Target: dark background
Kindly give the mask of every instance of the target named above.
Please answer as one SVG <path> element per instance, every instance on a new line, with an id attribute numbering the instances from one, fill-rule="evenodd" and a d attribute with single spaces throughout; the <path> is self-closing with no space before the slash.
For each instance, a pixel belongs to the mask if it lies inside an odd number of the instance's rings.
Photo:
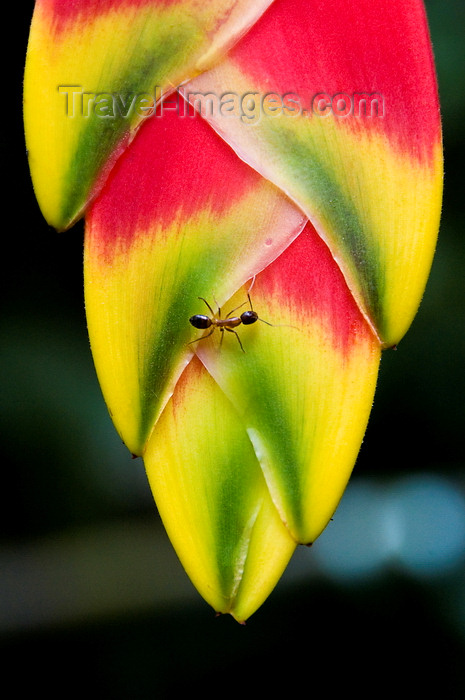
<path id="1" fill-rule="evenodd" d="M 32 2 L 13 10 L 12 41 L 3 65 L 3 122 L 1 152 L 4 180 L 0 337 L 0 461 L 0 666 L 3 688 L 13 682 L 14 693 L 45 691 L 50 698 L 91 691 L 108 699 L 164 698 L 183 691 L 218 697 L 225 690 L 242 694 L 284 690 L 331 694 L 349 690 L 363 697 L 377 697 L 380 690 L 406 694 L 440 693 L 441 699 L 465 697 L 465 577 L 464 360 L 465 338 L 463 208 L 465 19 L 464 0 L 430 0 L 426 1 L 437 64 L 445 134 L 446 180 L 443 218 L 435 262 L 419 315 L 397 351 L 384 354 L 373 413 L 351 483 L 333 522 L 311 550 L 301 549 L 272 595 L 243 628 L 227 616 L 218 618 L 196 593 L 174 555 L 158 519 L 140 460 L 132 459 L 114 431 L 101 396 L 88 347 L 82 292 L 82 223 L 63 235 L 47 227 L 34 200 L 26 159 L 21 118 L 21 84 Z"/>

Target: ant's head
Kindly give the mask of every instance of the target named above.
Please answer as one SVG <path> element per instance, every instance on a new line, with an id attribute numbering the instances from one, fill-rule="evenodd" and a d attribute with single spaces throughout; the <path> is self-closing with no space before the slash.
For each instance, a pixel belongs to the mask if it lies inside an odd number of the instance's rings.
<path id="1" fill-rule="evenodd" d="M 258 313 L 252 310 L 248 310 L 248 311 L 243 312 L 240 317 L 243 325 L 250 325 L 254 323 L 258 320 Z"/>

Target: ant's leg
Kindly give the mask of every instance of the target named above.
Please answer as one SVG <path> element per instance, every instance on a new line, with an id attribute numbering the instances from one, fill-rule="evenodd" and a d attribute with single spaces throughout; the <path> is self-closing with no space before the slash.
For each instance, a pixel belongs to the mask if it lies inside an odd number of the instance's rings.
<path id="1" fill-rule="evenodd" d="M 213 311 L 213 310 L 209 304 L 206 300 L 206 299 L 202 297 L 197 297 L 201 300 L 204 301 L 204 302 L 210 311 L 213 317 L 215 315 Z"/>
<path id="2" fill-rule="evenodd" d="M 245 354 L 245 351 L 241 342 L 240 338 L 238 334 L 235 330 L 229 328 L 225 328 L 225 330 L 229 332 L 234 333 L 239 343 L 241 349 Z"/>
<path id="3" fill-rule="evenodd" d="M 246 302 L 243 302 L 242 304 L 237 307 L 236 307 L 229 312 L 228 313 L 225 318 L 227 318 L 233 313 L 246 304 Z"/>
<path id="4" fill-rule="evenodd" d="M 189 342 L 188 345 L 191 344 L 195 343 L 208 338 L 210 336 L 211 336 L 214 331 L 216 327 L 217 326 L 213 326 L 213 327 L 208 334 L 195 339 Z"/>
<path id="5" fill-rule="evenodd" d="M 217 307 L 217 317 L 220 318 L 221 318 L 221 308 L 220 308 L 218 303 L 215 297 L 214 296 L 214 301 Z"/>

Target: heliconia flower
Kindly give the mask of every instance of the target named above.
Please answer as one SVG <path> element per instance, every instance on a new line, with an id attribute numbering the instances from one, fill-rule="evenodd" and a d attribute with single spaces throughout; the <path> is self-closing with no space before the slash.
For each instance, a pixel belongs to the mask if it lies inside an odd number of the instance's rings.
<path id="1" fill-rule="evenodd" d="M 238 159 L 223 141 L 211 138 L 210 128 L 200 118 L 163 110 L 142 129 L 128 154 L 117 164 L 87 217 L 85 261 L 86 310 L 96 368 L 112 417 L 123 439 L 134 453 L 143 455 L 159 511 L 183 563 L 198 587 L 219 611 L 230 610 L 237 617 L 257 597 L 256 587 L 249 591 L 258 573 L 270 583 L 281 573 L 283 550 L 288 556 L 297 542 L 310 543 L 319 535 L 333 513 L 349 478 L 368 418 L 376 382 L 380 345 L 358 308 L 327 248 L 304 217 L 279 190 Z M 220 303 L 226 316 L 231 309 L 250 310 L 247 294 L 250 282 L 233 296 L 233 292 L 255 276 L 249 298 L 264 322 L 238 328 L 244 353 L 231 332 L 220 345 L 220 330 L 203 340 L 186 321 L 197 312 L 210 315 L 209 309 L 197 296 L 205 294 L 210 304 Z M 264 503 L 276 511 L 268 529 L 262 524 L 258 531 L 266 542 L 277 540 L 256 571 L 246 554 L 249 544 L 244 533 L 262 501 L 265 482 L 273 499 Z M 185 368 L 195 350 L 223 393 L 211 406 L 203 397 L 213 381 Z M 237 573 L 244 566 L 243 557 L 253 582 L 246 585 Z M 242 491 L 250 478 L 256 486 L 250 486 L 250 512 Z M 212 545 L 216 524 L 221 532 L 221 549 Z M 215 421 L 211 414 L 225 403 L 229 406 Z M 226 534 L 231 520 L 240 516 L 241 524 Z"/>
<path id="2" fill-rule="evenodd" d="M 347 0 L 208 3 L 138 0 L 65 2 L 38 0 L 31 30 L 25 84 L 25 123 L 34 187 L 46 220 L 61 230 L 85 213 L 85 296 L 90 342 L 100 384 L 115 426 L 133 455 L 142 455 L 157 506 L 169 536 L 192 582 L 214 609 L 244 621 L 262 604 L 280 577 L 298 543 L 312 544 L 332 517 L 352 471 L 370 414 L 382 348 L 398 343 L 410 325 L 426 283 L 437 235 L 442 183 L 441 131 L 433 62 L 423 5 L 420 0 Z M 89 114 L 69 116 L 54 84 L 83 87 L 75 96 L 79 104 L 86 92 L 100 96 Z M 151 85 L 159 86 L 146 114 L 102 114 L 124 95 L 146 95 Z"/>

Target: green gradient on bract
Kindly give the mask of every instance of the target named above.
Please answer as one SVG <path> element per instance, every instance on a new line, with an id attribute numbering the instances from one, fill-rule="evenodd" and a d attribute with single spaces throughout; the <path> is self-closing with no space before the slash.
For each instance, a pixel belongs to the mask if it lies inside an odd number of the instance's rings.
<path id="1" fill-rule="evenodd" d="M 306 475 L 302 470 L 302 454 L 299 454 L 299 434 L 300 426 L 294 422 L 296 415 L 292 402 L 293 387 L 301 381 L 299 373 L 294 374 L 295 367 L 290 365 L 284 379 L 279 374 L 280 368 L 271 366 L 268 354 L 263 355 L 260 348 L 254 353 L 252 347 L 247 354 L 247 358 L 238 358 L 243 366 L 238 375 L 253 377 L 252 381 L 247 383 L 247 387 L 242 386 L 239 392 L 243 394 L 243 402 L 249 409 L 244 419 L 257 452 L 266 449 L 261 462 L 265 473 L 272 473 L 278 487 L 280 503 L 286 506 L 286 521 L 294 536 L 305 529 L 305 515 L 302 502 L 303 480 Z M 259 443 L 255 443 L 254 436 L 259 437 Z M 283 384 L 287 384 L 289 392 Z M 254 434 L 249 431 L 252 427 Z"/>
<path id="2" fill-rule="evenodd" d="M 147 340 L 148 346 L 142 359 L 140 382 L 140 444 L 142 449 L 145 444 L 166 398 L 166 392 L 178 364 L 189 351 L 188 344 L 192 339 L 192 327 L 189 323 L 189 319 L 195 312 L 195 307 L 201 307 L 197 297 L 211 287 L 212 282 L 216 279 L 216 267 L 202 266 L 197 258 L 190 258 L 191 265 L 177 271 L 170 285 L 163 288 L 164 298 L 159 299 L 156 306 L 157 312 L 153 319 L 151 337 Z M 225 257 L 218 255 L 218 262 Z M 173 243 L 173 253 L 176 248 Z"/>
<path id="3" fill-rule="evenodd" d="M 211 465 L 212 474 L 215 474 L 217 493 L 217 515 L 215 525 L 215 554 L 218 564 L 218 576 L 223 595 L 230 598 L 235 595 L 247 554 L 248 544 L 258 508 L 255 498 L 256 478 L 261 479 L 260 469 L 244 430 L 239 440 L 235 441 L 231 423 L 224 423 L 225 433 L 221 438 L 228 449 L 222 454 L 223 461 Z M 234 425 L 240 426 L 237 416 Z"/>
<path id="4" fill-rule="evenodd" d="M 303 483 L 307 475 L 302 468 L 303 456 L 301 452 L 301 427 L 293 403 L 294 389 L 301 383 L 302 377 L 295 365 L 283 365 L 282 339 L 276 334 L 289 333 L 289 329 L 259 327 L 255 326 L 238 329 L 244 349 L 243 353 L 235 339 L 227 333 L 220 350 L 218 338 L 210 343 L 204 356 L 203 347 L 199 349 L 209 370 L 238 411 L 251 439 L 265 475 L 275 503 L 293 535 L 298 540 L 305 527 L 305 516 L 302 503 Z M 284 347 L 289 342 L 284 338 Z M 312 421 L 310 414 L 306 420 Z"/>
<path id="5" fill-rule="evenodd" d="M 63 178 L 64 185 L 61 215 L 63 222 L 71 222 L 86 205 L 94 187 L 98 185 L 98 181 L 124 141 L 143 118 L 133 108 L 127 116 L 116 113 L 112 116 L 99 116 L 93 108 L 89 108 L 89 116 L 78 117 L 87 121 L 79 136 L 74 153 L 70 155 L 68 171 Z M 183 25 L 168 26 L 164 36 L 154 35 L 152 42 L 153 49 L 144 48 L 140 53 L 136 50 L 138 45 L 133 49 L 133 56 L 124 75 L 111 76 L 111 66 L 108 70 L 108 84 L 102 77 L 102 84 L 96 87 L 92 94 L 106 94 L 124 96 L 139 96 L 147 94 L 157 99 L 160 88 L 165 91 L 170 82 L 166 77 L 176 75 L 180 65 L 188 64 L 197 51 L 203 37 L 194 23 L 185 21 Z M 101 72 L 105 77 L 105 68 Z"/>
<path id="6" fill-rule="evenodd" d="M 234 221 L 209 220 L 209 215 L 205 214 L 199 221 L 186 222 L 179 232 L 175 227 L 170 246 L 158 254 L 159 269 L 163 279 L 158 298 L 154 299 L 154 313 L 150 321 L 150 333 L 145 340 L 146 345 L 142 350 L 140 364 L 140 447 L 144 446 L 163 405 L 171 379 L 188 352 L 196 350 L 194 344 L 188 346 L 189 341 L 202 336 L 189 325 L 189 318 L 196 313 L 209 313 L 199 297 L 210 297 L 221 292 L 221 287 L 231 274 L 234 258 L 238 253 L 236 245 L 240 240 L 234 229 Z M 209 298 L 211 305 L 215 307 L 215 299 Z M 162 266 L 163 254 L 166 260 Z M 213 225 L 217 230 L 212 234 Z"/>
<path id="7" fill-rule="evenodd" d="M 301 138 L 296 130 L 284 127 L 283 119 L 276 123 L 267 119 L 263 126 L 269 145 L 279 160 L 281 169 L 294 185 L 294 192 L 300 193 L 301 202 L 307 206 L 306 213 L 311 218 L 316 217 L 325 224 L 325 230 L 330 232 L 339 249 L 334 252 L 344 256 L 344 265 L 359 286 L 360 295 L 366 309 L 382 338 L 386 321 L 383 300 L 385 295 L 380 246 L 373 237 L 368 237 L 365 231 L 366 227 L 361 218 L 357 206 L 338 181 L 329 153 L 325 154 L 324 145 L 307 130 L 305 139 Z"/>

